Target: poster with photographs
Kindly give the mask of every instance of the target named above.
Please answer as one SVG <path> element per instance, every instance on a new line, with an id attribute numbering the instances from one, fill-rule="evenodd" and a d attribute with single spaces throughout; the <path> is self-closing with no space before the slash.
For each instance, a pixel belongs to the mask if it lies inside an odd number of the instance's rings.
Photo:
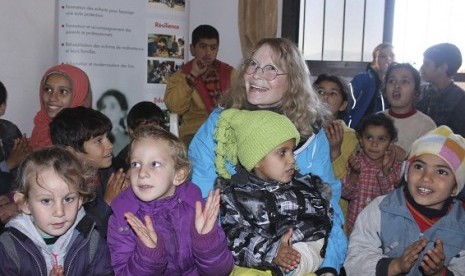
<path id="1" fill-rule="evenodd" d="M 188 29 L 187 20 L 186 1 L 174 0 L 169 1 L 159 0 L 145 2 L 120 0 L 108 1 L 78 0 L 58 0 L 58 62 L 75 65 L 85 71 L 88 75 L 91 83 L 93 95 L 93 107 L 106 115 L 111 119 L 115 138 L 122 137 L 120 141 L 115 141 L 115 147 L 126 144 L 128 140 L 126 124 L 126 115 L 133 105 L 141 101 L 151 101 L 166 110 L 163 100 L 164 91 L 169 77 L 185 63 L 185 46 Z"/>

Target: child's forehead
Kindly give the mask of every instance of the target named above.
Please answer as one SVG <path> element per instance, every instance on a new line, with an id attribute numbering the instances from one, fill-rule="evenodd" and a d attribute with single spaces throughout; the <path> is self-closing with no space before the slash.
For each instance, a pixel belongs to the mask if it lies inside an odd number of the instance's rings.
<path id="1" fill-rule="evenodd" d="M 451 169 L 449 165 L 441 156 L 433 154 L 425 153 L 427 154 L 423 154 L 415 156 L 411 159 L 413 163 L 414 162 L 419 162 L 431 165 L 446 167 L 450 169 Z"/>
<path id="2" fill-rule="evenodd" d="M 78 185 L 71 185 L 65 180 L 64 176 L 59 175 L 53 168 L 46 168 L 40 171 L 35 174 L 31 175 L 28 181 L 30 186 L 30 191 L 38 193 L 68 193 L 72 190 L 78 190 L 74 187 Z"/>
<path id="3" fill-rule="evenodd" d="M 362 134 L 365 135 L 379 135 L 390 136 L 389 133 L 388 129 L 386 126 L 382 125 L 367 125 L 365 129 L 363 130 Z"/>

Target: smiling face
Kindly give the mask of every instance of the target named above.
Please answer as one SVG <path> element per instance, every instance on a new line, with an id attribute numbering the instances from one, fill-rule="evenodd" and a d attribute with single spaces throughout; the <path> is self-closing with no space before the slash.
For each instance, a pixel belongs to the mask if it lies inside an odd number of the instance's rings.
<path id="1" fill-rule="evenodd" d="M 414 161 L 410 165 L 408 171 L 408 190 L 417 204 L 433 209 L 441 210 L 444 204 L 444 201 L 449 198 L 452 194 L 456 195 L 457 183 L 453 172 L 446 162 L 441 158 L 435 155 L 425 154 L 416 157 Z"/>
<path id="2" fill-rule="evenodd" d="M 176 186 L 184 182 L 184 177 L 180 177 L 180 172 L 176 172 L 175 167 L 175 162 L 171 154 L 171 150 L 167 142 L 160 139 L 156 139 L 147 137 L 143 137 L 134 141 L 131 147 L 130 162 L 130 168 L 129 170 L 131 186 L 136 196 L 141 200 L 146 202 L 158 199 L 162 199 L 174 195 Z"/>
<path id="3" fill-rule="evenodd" d="M 380 163 L 383 161 L 384 156 L 390 145 L 392 140 L 387 129 L 383 126 L 368 125 L 363 132 L 359 140 L 360 144 L 364 151 L 367 156 L 373 161 Z"/>
<path id="4" fill-rule="evenodd" d="M 73 225 L 76 219 L 77 213 L 82 203 L 82 198 L 76 188 L 69 185 L 50 168 L 46 168 L 42 172 L 38 173 L 38 177 L 30 180 L 32 183 L 28 194 L 28 198 L 26 202 L 21 204 L 21 208 L 24 213 L 32 215 L 34 224 L 41 235 L 46 234 L 52 236 L 61 236 Z"/>
<path id="5" fill-rule="evenodd" d="M 398 114 L 404 114 L 409 112 L 413 109 L 413 105 L 415 98 L 415 81 L 411 71 L 405 68 L 400 67 L 392 70 L 386 80 L 386 92 L 388 100 L 391 106 L 392 111 Z"/>
<path id="6" fill-rule="evenodd" d="M 253 169 L 253 173 L 258 177 L 264 180 L 269 181 L 277 181 L 283 183 L 288 183 L 290 182 L 295 171 L 295 159 L 293 151 L 295 147 L 295 141 L 293 138 L 282 143 L 276 147 L 263 158 Z"/>
<path id="7" fill-rule="evenodd" d="M 248 102 L 262 108 L 267 108 L 279 106 L 286 91 L 288 86 L 287 83 L 288 75 L 277 75 L 275 79 L 270 81 L 265 78 L 262 70 L 258 68 L 254 74 L 244 74 L 244 80 L 246 88 Z M 286 73 L 283 68 L 279 68 L 273 61 L 274 52 L 270 46 L 266 44 L 264 44 L 255 52 L 251 58 L 259 67 L 263 68 L 267 66 L 271 66 L 277 69 L 278 74 Z"/>
<path id="8" fill-rule="evenodd" d="M 54 118 L 58 112 L 65 108 L 70 107 L 73 97 L 73 88 L 71 83 L 68 78 L 60 74 L 52 74 L 47 77 L 42 86 L 42 98 L 43 106 L 47 114 L 50 118 Z"/>
<path id="9" fill-rule="evenodd" d="M 92 138 L 84 142 L 83 147 L 84 152 L 76 152 L 81 159 L 82 160 L 88 160 L 98 168 L 101 169 L 111 167 L 113 155 L 112 154 L 113 146 L 106 133 Z"/>
<path id="10" fill-rule="evenodd" d="M 330 81 L 324 80 L 317 84 L 317 92 L 320 99 L 321 100 L 328 105 L 333 116 L 333 118 L 338 118 L 339 113 L 344 111 L 348 105 L 347 101 L 343 99 L 343 95 L 339 85 L 335 83 Z"/>

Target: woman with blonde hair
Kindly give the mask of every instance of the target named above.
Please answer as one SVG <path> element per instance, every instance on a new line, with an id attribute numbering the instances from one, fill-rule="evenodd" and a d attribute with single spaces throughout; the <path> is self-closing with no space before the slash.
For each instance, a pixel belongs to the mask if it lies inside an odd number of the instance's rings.
<path id="1" fill-rule="evenodd" d="M 245 59 L 236 81 L 227 95 L 223 99 L 221 107 L 215 109 L 196 134 L 189 147 L 189 156 L 193 164 L 193 170 L 192 181 L 200 187 L 204 198 L 213 187 L 217 174 L 215 163 L 215 149 L 216 143 L 214 135 L 217 121 L 222 110 L 232 108 L 247 110 L 269 110 L 285 115 L 293 122 L 300 134 L 300 142 L 294 151 L 297 167 L 302 173 L 312 173 L 319 176 L 331 185 L 332 193 L 331 203 L 335 211 L 333 224 L 323 262 L 318 271 L 317 275 L 337 275 L 341 267 L 345 257 L 347 246 L 347 241 L 341 227 L 344 219 L 338 204 L 341 194 L 341 185 L 339 180 L 335 179 L 332 169 L 328 141 L 322 127 L 330 121 L 331 116 L 330 112 L 319 99 L 312 85 L 311 74 L 299 50 L 294 43 L 287 39 L 281 38 L 266 38 L 258 42 L 249 56 Z M 236 170 L 232 164 L 225 164 L 232 174 Z"/>

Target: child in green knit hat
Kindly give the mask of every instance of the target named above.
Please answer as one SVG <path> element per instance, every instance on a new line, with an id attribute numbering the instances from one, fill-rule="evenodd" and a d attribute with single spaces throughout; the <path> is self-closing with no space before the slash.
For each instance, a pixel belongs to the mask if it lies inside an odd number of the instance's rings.
<path id="1" fill-rule="evenodd" d="M 221 189 L 221 224 L 228 238 L 228 244 L 237 266 L 267 271 L 263 273 L 283 272 L 287 275 L 301 275 L 314 272 L 318 269 L 324 257 L 327 240 L 332 226 L 332 208 L 329 203 L 331 196 L 330 188 L 317 176 L 311 174 L 301 175 L 296 169 L 293 151 L 300 138 L 299 132 L 287 117 L 271 111 L 250 111 L 234 109 L 228 109 L 221 112 L 215 135 L 217 143 L 216 152 L 216 165 L 219 177 L 216 182 L 216 187 Z M 227 169 L 229 165 L 235 167 L 236 173 L 232 176 Z M 245 268 L 235 268 L 241 270 Z"/>

